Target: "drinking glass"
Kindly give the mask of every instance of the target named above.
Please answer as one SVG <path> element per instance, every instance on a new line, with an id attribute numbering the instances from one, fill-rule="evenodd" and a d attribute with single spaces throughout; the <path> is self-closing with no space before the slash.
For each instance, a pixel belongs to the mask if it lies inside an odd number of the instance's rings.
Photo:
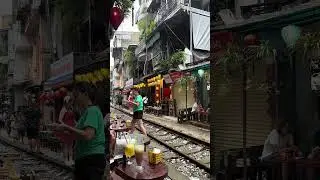
<path id="1" fill-rule="evenodd" d="M 125 154 L 128 159 L 128 165 L 132 164 L 132 162 L 130 160 L 131 157 L 135 155 L 135 150 L 134 146 L 135 148 L 134 144 L 130 143 L 128 143 L 125 148 Z"/>
<path id="2" fill-rule="evenodd" d="M 135 155 L 137 166 L 137 170 L 141 172 L 142 171 L 143 171 L 142 163 L 144 154 L 144 146 L 142 145 L 136 145 L 135 148 Z"/>

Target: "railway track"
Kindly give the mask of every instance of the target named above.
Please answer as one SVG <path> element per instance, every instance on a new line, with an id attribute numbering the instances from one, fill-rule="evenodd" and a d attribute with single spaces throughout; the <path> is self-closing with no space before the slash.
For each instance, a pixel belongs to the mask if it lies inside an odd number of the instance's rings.
<path id="1" fill-rule="evenodd" d="M 72 180 L 72 172 L 70 168 L 65 168 L 57 164 L 41 158 L 29 154 L 25 152 L 20 149 L 13 147 L 7 143 L 1 140 L 0 145 L 0 160 L 5 163 L 10 159 L 10 161 L 13 165 L 13 168 L 20 180 L 21 179 L 28 179 L 51 180 Z M 5 170 L 1 172 L 1 179 L 9 179 L 6 174 Z M 0 169 L 4 167 L 0 167 Z"/>
<path id="2" fill-rule="evenodd" d="M 144 123 L 148 133 L 148 136 L 154 141 L 150 142 L 155 146 L 160 148 L 164 154 L 164 158 L 167 162 L 171 164 L 180 172 L 188 177 L 193 177 L 201 179 L 210 179 L 209 172 L 210 174 L 210 144 L 187 135 L 172 130 L 154 123 L 145 120 Z M 118 115 L 122 116 L 121 118 L 127 119 L 131 119 L 132 115 L 120 109 L 112 107 L 111 111 Z"/>

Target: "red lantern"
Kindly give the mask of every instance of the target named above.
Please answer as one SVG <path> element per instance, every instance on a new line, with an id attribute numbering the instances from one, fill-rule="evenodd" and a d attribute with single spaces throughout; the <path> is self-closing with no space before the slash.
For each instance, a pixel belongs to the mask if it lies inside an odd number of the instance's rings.
<path id="1" fill-rule="evenodd" d="M 244 38 L 245 45 L 249 46 L 250 45 L 257 45 L 258 44 L 258 40 L 257 36 L 253 34 L 248 34 L 250 35 L 246 35 Z"/>
<path id="2" fill-rule="evenodd" d="M 110 18 L 110 22 L 114 29 L 117 30 L 120 25 L 122 22 L 124 18 L 123 12 L 120 8 L 116 7 L 112 7 L 110 13 L 111 11 Z"/>

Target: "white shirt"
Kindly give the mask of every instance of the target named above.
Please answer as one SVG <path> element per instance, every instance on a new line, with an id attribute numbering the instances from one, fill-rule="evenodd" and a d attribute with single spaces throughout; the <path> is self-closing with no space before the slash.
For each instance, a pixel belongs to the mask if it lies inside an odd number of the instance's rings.
<path id="1" fill-rule="evenodd" d="M 190 112 L 196 112 L 198 108 L 198 104 L 196 103 L 194 103 L 192 107 L 192 111 Z"/>
<path id="2" fill-rule="evenodd" d="M 262 158 L 266 157 L 270 155 L 280 149 L 285 148 L 291 145 L 293 145 L 293 138 L 291 134 L 289 134 L 285 136 L 280 135 L 278 131 L 275 129 L 271 131 L 266 140 L 264 144 L 264 146 L 262 154 Z"/>
<path id="3" fill-rule="evenodd" d="M 147 97 L 143 97 L 143 103 L 146 104 L 148 103 L 148 98 Z"/>

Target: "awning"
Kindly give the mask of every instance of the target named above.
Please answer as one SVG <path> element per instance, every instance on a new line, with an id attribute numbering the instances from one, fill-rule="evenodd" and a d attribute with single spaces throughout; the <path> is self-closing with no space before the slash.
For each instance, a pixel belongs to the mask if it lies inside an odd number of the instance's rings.
<path id="1" fill-rule="evenodd" d="M 301 4 L 288 9 L 284 9 L 280 11 L 271 13 L 264 14 L 253 17 L 249 19 L 242 20 L 232 24 L 228 25 L 224 25 L 211 27 L 211 31 L 214 32 L 230 30 L 240 32 L 245 32 L 252 31 L 265 28 L 280 28 L 292 24 L 298 25 L 309 24 L 320 20 L 320 2 L 316 1 L 310 2 Z"/>
<path id="2" fill-rule="evenodd" d="M 51 88 L 56 88 L 67 85 L 71 84 L 73 81 L 73 74 L 71 73 L 72 74 L 67 74 L 63 76 L 56 78 L 51 78 L 47 80 L 44 84 L 44 86 L 48 88 L 48 87 Z"/>
<path id="3" fill-rule="evenodd" d="M 204 68 L 202 69 L 207 68 L 211 67 L 210 66 L 210 61 L 205 61 L 207 62 L 204 62 L 194 65 L 189 66 L 182 70 L 180 71 L 188 71 L 192 70 Z"/>

